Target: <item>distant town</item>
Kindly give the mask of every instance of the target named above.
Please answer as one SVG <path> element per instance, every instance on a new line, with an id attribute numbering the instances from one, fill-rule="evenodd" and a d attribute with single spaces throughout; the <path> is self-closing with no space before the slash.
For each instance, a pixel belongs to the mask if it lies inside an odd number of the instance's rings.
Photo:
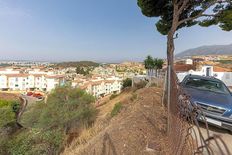
<path id="1" fill-rule="evenodd" d="M 122 86 L 122 80 L 128 78 L 132 78 L 138 75 L 145 75 L 146 71 L 142 63 L 130 62 L 126 62 L 119 64 L 100 64 L 92 62 L 74 62 L 58 63 L 40 62 L 18 61 L 2 61 L 0 64 L 0 89 L 3 91 L 10 91 L 24 93 L 33 91 L 36 92 L 48 93 L 57 87 L 57 86 L 70 85 L 73 87 L 77 87 L 84 90 L 93 95 L 97 98 L 106 96 L 107 95 L 115 93 L 120 93 Z"/>
<path id="2" fill-rule="evenodd" d="M 122 88 L 122 81 L 128 78 L 131 79 L 145 79 L 148 75 L 143 63 L 135 62 L 125 62 L 117 64 L 100 64 L 88 61 L 78 62 L 51 63 L 47 62 L 18 61 L 0 61 L 0 87 L 1 91 L 17 92 L 24 93 L 32 91 L 37 92 L 48 93 L 58 86 L 69 85 L 83 89 L 97 98 L 116 93 L 120 93 Z M 226 55 L 209 55 L 205 56 L 191 56 L 175 59 L 175 69 L 180 82 L 188 74 L 193 74 L 207 76 L 212 76 L 221 80 L 229 87 L 232 87 L 232 56 Z M 165 62 L 160 73 L 164 73 L 167 67 Z M 148 76 L 155 76 L 154 74 Z"/>

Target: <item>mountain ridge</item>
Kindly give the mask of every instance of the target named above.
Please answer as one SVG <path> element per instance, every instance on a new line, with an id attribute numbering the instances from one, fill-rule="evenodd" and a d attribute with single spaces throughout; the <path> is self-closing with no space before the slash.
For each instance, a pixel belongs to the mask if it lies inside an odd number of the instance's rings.
<path id="1" fill-rule="evenodd" d="M 232 44 L 227 44 L 229 45 L 204 45 L 196 48 L 192 48 L 184 51 L 175 55 L 176 58 L 181 58 L 190 56 L 205 55 L 232 55 Z"/>

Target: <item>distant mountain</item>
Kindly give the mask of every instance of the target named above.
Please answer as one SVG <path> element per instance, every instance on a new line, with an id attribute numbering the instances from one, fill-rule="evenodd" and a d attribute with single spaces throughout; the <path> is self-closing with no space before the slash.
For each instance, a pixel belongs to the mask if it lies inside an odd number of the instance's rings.
<path id="1" fill-rule="evenodd" d="M 228 45 L 216 45 L 206 46 L 202 46 L 197 48 L 189 49 L 180 53 L 176 54 L 175 57 L 177 58 L 181 58 L 190 56 L 203 55 L 232 55 L 232 44 Z"/>

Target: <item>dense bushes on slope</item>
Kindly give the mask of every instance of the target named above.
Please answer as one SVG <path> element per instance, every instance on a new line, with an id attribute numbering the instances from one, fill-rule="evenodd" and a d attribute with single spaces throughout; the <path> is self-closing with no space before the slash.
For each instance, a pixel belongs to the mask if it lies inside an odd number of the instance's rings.
<path id="1" fill-rule="evenodd" d="M 34 154 L 32 155 L 41 154 L 48 155 L 58 154 L 62 149 L 66 143 L 66 140 L 71 130 L 76 130 L 81 131 L 82 128 L 87 127 L 92 124 L 95 120 L 96 116 L 96 110 L 92 103 L 94 102 L 94 97 L 79 89 L 69 87 L 65 86 L 66 87 L 60 87 L 56 89 L 49 95 L 46 103 L 42 102 L 35 103 L 34 105 L 29 105 L 26 111 L 23 115 L 20 123 L 25 127 L 13 135 L 7 136 L 3 138 L 4 140 L 0 141 L 0 146 L 1 150 L 0 154 Z"/>
<path id="2" fill-rule="evenodd" d="M 16 116 L 15 111 L 16 113 L 19 104 L 15 101 L 12 101 L 0 100 L 0 128 L 8 124 L 8 123 L 15 122 L 16 120 Z"/>

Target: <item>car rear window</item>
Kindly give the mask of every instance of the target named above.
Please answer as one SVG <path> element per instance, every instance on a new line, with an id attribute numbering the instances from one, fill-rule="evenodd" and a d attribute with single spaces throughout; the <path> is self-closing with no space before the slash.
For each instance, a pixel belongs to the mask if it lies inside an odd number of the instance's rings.
<path id="1" fill-rule="evenodd" d="M 198 89 L 212 91 L 212 92 L 216 92 L 220 93 L 229 94 L 229 92 L 225 85 L 221 82 L 210 80 L 205 79 L 197 78 L 190 77 L 190 79 L 189 77 L 185 83 L 186 86 L 193 87 Z"/>

